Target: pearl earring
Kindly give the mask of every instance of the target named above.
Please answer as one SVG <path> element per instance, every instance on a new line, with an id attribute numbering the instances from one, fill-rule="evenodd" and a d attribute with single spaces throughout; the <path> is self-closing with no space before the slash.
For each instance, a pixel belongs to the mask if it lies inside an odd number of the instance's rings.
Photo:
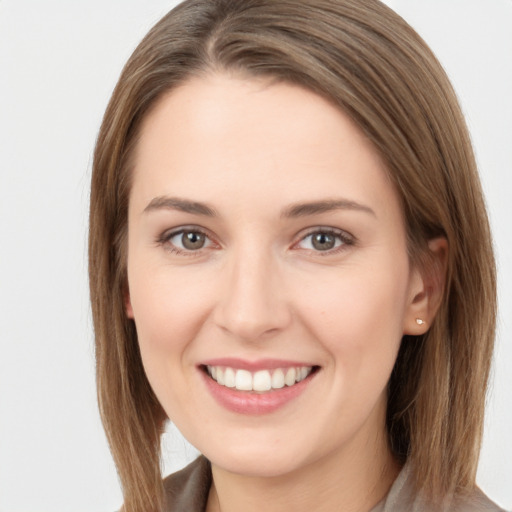
<path id="1" fill-rule="evenodd" d="M 421 326 L 422 325 L 426 324 L 425 323 L 425 321 L 420 318 L 416 318 L 416 323 Z"/>

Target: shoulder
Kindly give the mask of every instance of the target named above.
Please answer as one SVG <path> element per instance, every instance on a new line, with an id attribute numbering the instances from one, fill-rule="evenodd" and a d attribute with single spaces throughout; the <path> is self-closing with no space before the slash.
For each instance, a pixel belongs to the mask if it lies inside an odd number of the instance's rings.
<path id="1" fill-rule="evenodd" d="M 425 499 L 421 492 L 417 493 L 412 481 L 412 469 L 407 463 L 392 486 L 387 497 L 374 508 L 371 512 L 396 512 L 400 511 L 425 512 L 506 512 L 487 497 L 481 490 L 477 488 L 468 494 L 462 495 L 449 496 L 439 505 L 432 504 L 429 500 Z"/>
<path id="2" fill-rule="evenodd" d="M 166 503 L 165 512 L 204 512 L 206 505 L 209 491 L 211 484 L 211 469 L 209 461 L 203 456 L 201 456 L 183 469 L 165 478 L 163 482 L 166 499 Z"/>
<path id="3" fill-rule="evenodd" d="M 478 487 L 477 489 L 467 496 L 459 496 L 454 499 L 453 504 L 453 510 L 457 512 L 505 512 L 505 510 L 500 507 L 487 497 Z"/>

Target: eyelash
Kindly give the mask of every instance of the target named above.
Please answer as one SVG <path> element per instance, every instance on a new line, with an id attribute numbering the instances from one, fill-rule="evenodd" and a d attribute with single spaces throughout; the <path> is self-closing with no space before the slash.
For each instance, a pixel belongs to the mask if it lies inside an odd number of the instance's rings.
<path id="1" fill-rule="evenodd" d="M 298 242 L 294 243 L 292 247 L 296 246 L 310 237 L 317 234 L 330 235 L 335 237 L 342 243 L 336 247 L 324 251 L 311 249 L 304 250 L 311 251 L 315 254 L 323 257 L 337 254 L 347 249 L 347 247 L 355 245 L 356 241 L 354 237 L 348 233 L 342 230 L 331 228 L 316 227 L 300 238 Z M 199 256 L 205 247 L 200 248 L 197 250 L 184 250 L 170 243 L 170 240 L 176 236 L 186 233 L 197 233 L 203 235 L 211 244 L 215 244 L 207 232 L 199 227 L 193 226 L 188 227 L 183 227 L 176 230 L 163 232 L 157 239 L 157 243 L 165 247 L 170 253 L 188 257 Z"/>

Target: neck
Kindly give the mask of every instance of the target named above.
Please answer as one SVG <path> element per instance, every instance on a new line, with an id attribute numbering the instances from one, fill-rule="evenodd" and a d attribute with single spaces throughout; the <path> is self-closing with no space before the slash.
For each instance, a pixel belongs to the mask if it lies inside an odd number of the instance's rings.
<path id="1" fill-rule="evenodd" d="M 213 481 L 208 501 L 207 512 L 234 512 L 242 510 L 246 512 L 281 512 L 285 510 L 294 510 L 294 512 L 332 512 L 340 510 L 347 512 L 368 512 L 386 496 L 400 469 L 390 451 L 386 435 L 382 434 L 372 440 L 367 437 L 356 441 L 350 447 L 346 447 L 338 453 L 331 453 L 287 474 L 274 477 L 258 477 L 234 474 L 212 465 Z"/>

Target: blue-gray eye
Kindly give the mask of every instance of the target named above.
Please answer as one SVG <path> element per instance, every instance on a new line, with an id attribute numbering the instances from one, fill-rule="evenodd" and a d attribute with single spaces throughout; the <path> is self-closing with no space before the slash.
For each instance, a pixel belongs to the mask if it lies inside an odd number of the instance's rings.
<path id="1" fill-rule="evenodd" d="M 312 235 L 311 234 L 312 238 L 311 243 L 315 249 L 322 251 L 331 249 L 335 247 L 336 242 L 336 238 L 333 234 L 327 233 L 316 233 Z"/>
<path id="2" fill-rule="evenodd" d="M 309 234 L 302 239 L 299 245 L 303 249 L 318 251 L 328 251 L 339 247 L 348 242 L 346 242 L 341 234 L 325 231 L 318 231 Z"/>

